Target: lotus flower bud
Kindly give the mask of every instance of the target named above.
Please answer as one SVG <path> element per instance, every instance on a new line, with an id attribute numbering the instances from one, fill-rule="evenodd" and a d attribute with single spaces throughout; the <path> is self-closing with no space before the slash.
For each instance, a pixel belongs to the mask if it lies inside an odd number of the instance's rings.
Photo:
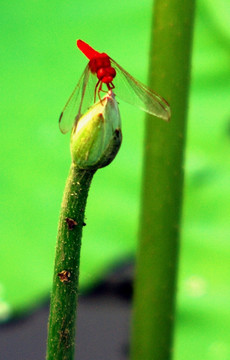
<path id="1" fill-rule="evenodd" d="M 87 113 L 84 114 L 79 120 L 73 130 L 71 136 L 71 153 L 73 162 L 81 169 L 90 169 L 95 170 L 107 166 L 115 157 L 120 147 L 122 139 L 120 114 L 114 93 L 110 90 L 104 98 L 92 106 Z"/>

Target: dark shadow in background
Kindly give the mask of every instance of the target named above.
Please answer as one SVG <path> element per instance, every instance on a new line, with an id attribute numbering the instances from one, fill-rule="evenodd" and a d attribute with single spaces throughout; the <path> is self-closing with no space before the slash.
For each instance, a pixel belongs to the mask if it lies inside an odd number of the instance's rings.
<path id="1" fill-rule="evenodd" d="M 130 316 L 132 289 L 133 265 L 130 263 L 110 274 L 106 280 L 95 288 L 90 294 L 79 297 L 78 317 L 77 346 L 75 359 L 82 360 L 124 360 L 128 359 Z M 47 323 L 49 311 L 48 301 L 47 303 L 30 315 L 3 325 L 0 328 L 0 341 L 1 347 L 0 356 L 0 360 L 40 360 L 45 359 L 47 329 Z"/>

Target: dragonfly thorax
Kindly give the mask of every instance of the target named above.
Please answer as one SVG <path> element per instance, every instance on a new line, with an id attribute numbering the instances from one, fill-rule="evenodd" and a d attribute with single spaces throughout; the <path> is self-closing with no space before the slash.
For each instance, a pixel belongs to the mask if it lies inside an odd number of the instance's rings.
<path id="1" fill-rule="evenodd" d="M 104 53 L 99 54 L 99 55 L 90 59 L 89 63 L 89 67 L 92 73 L 97 73 L 99 69 L 104 68 L 112 66 L 111 65 L 110 59 L 108 55 Z"/>

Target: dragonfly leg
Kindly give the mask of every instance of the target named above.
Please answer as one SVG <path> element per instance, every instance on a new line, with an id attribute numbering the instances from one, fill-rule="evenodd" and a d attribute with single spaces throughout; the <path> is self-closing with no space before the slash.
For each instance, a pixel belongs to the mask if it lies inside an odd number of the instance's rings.
<path id="1" fill-rule="evenodd" d="M 102 88 L 102 82 L 100 82 L 100 85 L 98 84 L 99 85 L 98 90 L 98 97 L 102 105 L 102 101 L 100 96 L 100 92 L 103 91 Z"/>
<path id="2" fill-rule="evenodd" d="M 107 85 L 108 91 L 113 90 L 115 87 L 113 83 L 111 82 L 106 84 Z M 105 92 L 106 92 L 106 91 L 105 90 Z"/>
<path id="3" fill-rule="evenodd" d="M 96 90 L 97 90 L 99 101 L 100 99 L 100 101 L 102 105 L 101 95 L 100 97 L 100 92 L 102 92 L 106 93 L 110 90 L 111 90 L 115 88 L 114 84 L 112 82 L 110 83 L 105 83 L 107 86 L 108 90 L 103 90 L 102 88 L 103 84 L 102 80 L 99 85 L 99 81 L 96 85 L 95 90 L 95 99 L 96 97 Z"/>
<path id="4" fill-rule="evenodd" d="M 98 95 L 98 96 L 100 100 L 99 93 L 101 85 L 100 82 L 102 81 L 98 80 L 98 82 L 96 84 L 94 92 L 94 104 L 96 101 L 96 97 L 98 86 L 99 86 Z M 100 84 L 100 87 L 99 85 Z"/>
<path id="5" fill-rule="evenodd" d="M 100 91 L 106 93 L 108 92 L 108 90 L 111 90 L 115 88 L 114 84 L 110 83 L 105 83 L 107 87 L 107 90 L 103 90 L 102 88 L 103 84 L 103 83 L 102 81 L 100 88 L 99 92 Z"/>

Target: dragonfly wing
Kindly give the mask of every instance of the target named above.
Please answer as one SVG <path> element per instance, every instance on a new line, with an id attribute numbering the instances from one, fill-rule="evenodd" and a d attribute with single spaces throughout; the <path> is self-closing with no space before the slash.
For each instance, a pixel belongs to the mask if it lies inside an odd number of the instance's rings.
<path id="1" fill-rule="evenodd" d="M 60 116 L 59 121 L 59 128 L 63 134 L 67 133 L 77 122 L 81 115 L 93 104 L 94 98 L 94 91 L 97 79 L 91 72 L 88 65 L 87 65 L 79 81 L 68 100 Z"/>
<path id="2" fill-rule="evenodd" d="M 130 104 L 138 107 L 142 110 L 150 114 L 158 117 L 164 120 L 169 121 L 171 116 L 171 112 L 170 107 L 166 100 L 159 95 L 155 93 L 146 86 L 137 80 L 133 77 L 124 69 L 112 59 L 110 57 L 112 67 L 114 67 L 117 74 L 113 82 L 115 86 L 114 93 L 121 99 L 126 102 Z"/>

